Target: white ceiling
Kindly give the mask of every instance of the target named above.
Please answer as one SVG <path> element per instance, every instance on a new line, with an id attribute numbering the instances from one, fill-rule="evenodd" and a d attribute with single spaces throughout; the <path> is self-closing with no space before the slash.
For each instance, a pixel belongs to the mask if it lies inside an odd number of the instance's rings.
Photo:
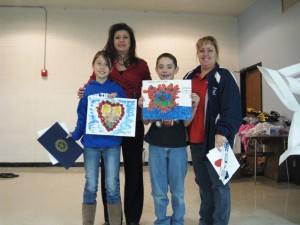
<path id="1" fill-rule="evenodd" d="M 177 12 L 190 13 L 196 13 L 218 15 L 238 16 L 244 11 L 253 3 L 257 0 L 21 0 L 0 0 L 0 6 L 30 6 L 49 7 L 70 8 L 93 9 L 102 9 L 125 10 L 159 11 Z"/>

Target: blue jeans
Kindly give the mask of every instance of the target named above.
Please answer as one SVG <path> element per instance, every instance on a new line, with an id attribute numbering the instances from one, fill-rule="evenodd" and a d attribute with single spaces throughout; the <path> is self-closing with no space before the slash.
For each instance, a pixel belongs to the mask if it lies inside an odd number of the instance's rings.
<path id="1" fill-rule="evenodd" d="M 195 180 L 200 188 L 200 196 L 201 200 L 199 225 L 227 225 L 229 222 L 231 206 L 229 181 L 226 185 L 223 184 L 214 168 L 213 167 L 206 157 L 206 153 L 204 148 L 202 144 L 191 144 L 191 153 L 193 166 L 195 174 Z"/>
<path id="2" fill-rule="evenodd" d="M 184 223 L 185 206 L 184 199 L 184 182 L 187 171 L 188 162 L 187 155 L 187 147 L 171 148 L 167 148 L 150 145 L 149 148 L 149 165 L 151 184 L 152 190 L 152 194 L 154 201 L 155 210 L 155 214 L 157 218 L 154 223 L 156 225 L 183 225 Z M 172 207 L 173 212 L 172 217 L 166 216 L 167 208 L 169 201 L 167 193 L 168 193 L 168 184 L 170 187 Z"/>
<path id="3" fill-rule="evenodd" d="M 98 189 L 99 165 L 101 156 L 102 156 L 105 164 L 105 187 L 107 196 L 106 198 L 108 204 L 120 204 L 120 189 L 119 178 L 120 156 L 120 146 L 113 146 L 111 147 L 107 147 L 98 149 L 88 148 L 84 148 L 84 157 L 85 177 L 86 179 L 83 196 L 83 203 L 88 204 L 96 204 L 97 193 Z"/>

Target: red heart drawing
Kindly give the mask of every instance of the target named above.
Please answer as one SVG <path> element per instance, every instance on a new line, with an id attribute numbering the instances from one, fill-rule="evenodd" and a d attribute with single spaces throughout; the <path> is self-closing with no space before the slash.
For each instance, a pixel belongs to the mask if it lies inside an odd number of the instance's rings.
<path id="1" fill-rule="evenodd" d="M 215 166 L 220 167 L 221 167 L 222 159 L 219 159 L 214 162 Z"/>
<path id="2" fill-rule="evenodd" d="M 100 104 L 96 107 L 98 114 L 98 119 L 99 117 L 102 124 L 106 129 L 107 131 L 111 131 L 115 129 L 118 124 L 122 119 L 124 116 L 125 109 L 124 105 L 118 102 L 112 102 L 108 100 L 103 100 L 103 101 L 99 103 Z"/>

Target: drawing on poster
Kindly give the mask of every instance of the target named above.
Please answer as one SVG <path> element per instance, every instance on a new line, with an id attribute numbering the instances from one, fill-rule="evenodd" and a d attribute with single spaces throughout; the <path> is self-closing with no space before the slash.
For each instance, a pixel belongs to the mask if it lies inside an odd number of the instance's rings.
<path id="1" fill-rule="evenodd" d="M 101 123 L 105 128 L 108 132 L 111 131 L 113 131 L 122 119 L 123 119 L 124 115 L 124 105 L 119 103 L 120 102 L 112 102 L 108 100 L 104 100 L 100 102 L 96 108 L 97 109 L 98 117 L 99 118 Z"/>
<path id="2" fill-rule="evenodd" d="M 136 112 L 136 99 L 118 98 L 111 98 L 101 97 L 98 95 L 92 95 L 88 97 L 86 129 L 86 134 L 102 135 L 125 136 L 135 136 Z"/>
<path id="3" fill-rule="evenodd" d="M 144 98 L 143 111 L 143 119 L 155 119 L 178 120 L 182 120 L 191 119 L 192 115 L 191 98 L 191 80 L 150 80 L 148 81 L 143 81 L 142 94 Z"/>

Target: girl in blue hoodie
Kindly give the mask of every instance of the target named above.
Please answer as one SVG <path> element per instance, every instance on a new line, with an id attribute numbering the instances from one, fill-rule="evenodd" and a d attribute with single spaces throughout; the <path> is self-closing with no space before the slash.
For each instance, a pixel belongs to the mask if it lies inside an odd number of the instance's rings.
<path id="1" fill-rule="evenodd" d="M 88 105 L 88 98 L 94 95 L 100 95 L 112 98 L 117 97 L 122 98 L 126 96 L 121 86 L 110 80 L 108 78 L 112 68 L 112 64 L 106 52 L 100 50 L 95 56 L 92 63 L 93 72 L 95 75 L 96 79 L 91 81 L 87 86 L 83 96 L 80 100 L 77 110 L 78 118 L 75 130 L 68 135 L 67 138 L 71 137 L 75 140 L 82 138 L 81 141 L 84 147 L 84 156 L 85 178 L 86 179 L 83 196 L 82 213 L 83 221 L 83 225 L 90 225 L 94 224 L 94 221 L 96 209 L 96 200 L 98 187 L 99 167 L 100 160 L 102 155 L 106 169 L 105 172 L 105 179 L 107 199 L 107 203 L 110 225 L 120 225 L 122 211 L 121 206 L 119 176 L 120 152 L 120 148 L 122 137 L 118 136 L 100 135 L 86 134 L 87 107 Z"/>

